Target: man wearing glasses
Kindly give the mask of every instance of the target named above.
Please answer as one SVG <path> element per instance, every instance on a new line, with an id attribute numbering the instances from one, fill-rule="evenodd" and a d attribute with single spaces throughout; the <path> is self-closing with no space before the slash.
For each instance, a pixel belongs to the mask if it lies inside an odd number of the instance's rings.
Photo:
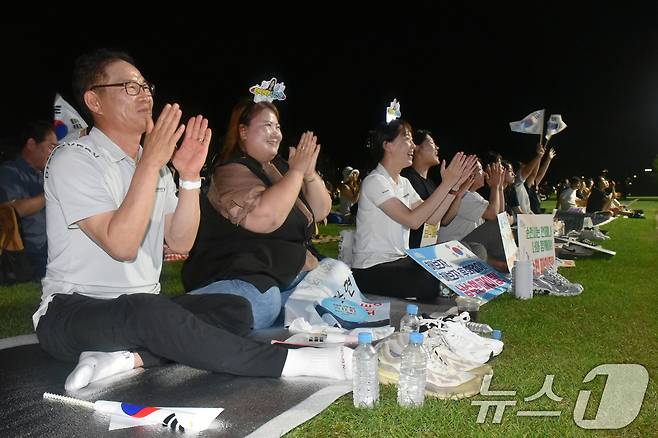
<path id="1" fill-rule="evenodd" d="M 153 366 L 169 360 L 206 370 L 251 376 L 312 375 L 339 378 L 351 377 L 340 363 L 352 361 L 342 349 L 318 353 L 314 351 L 288 354 L 286 350 L 244 338 L 253 324 L 248 300 L 234 295 L 184 295 L 171 299 L 158 294 L 164 240 L 173 251 L 186 254 L 193 245 L 199 222 L 200 171 L 205 161 L 212 133 L 203 116 L 191 117 L 186 126 L 179 124 L 181 112 L 177 104 L 166 104 L 155 123 L 152 118 L 154 87 L 145 80 L 128 55 L 103 49 L 84 55 L 77 60 L 74 72 L 73 87 L 81 107 L 91 115 L 94 127 L 85 138 L 59 146 L 53 153 L 45 172 L 45 188 L 49 257 L 40 306 L 33 318 L 40 345 L 54 357 L 79 363 L 66 380 L 65 388 L 70 391 L 79 389 L 94 381 L 140 366 Z M 180 175 L 178 198 L 171 174 L 166 165 L 170 160 Z"/>
<path id="2" fill-rule="evenodd" d="M 43 171 L 45 167 L 50 153 L 57 145 L 57 139 L 52 123 L 45 121 L 33 121 L 24 127 L 20 137 L 21 150 L 16 159 L 0 164 L 0 203 L 10 202 L 20 220 L 20 227 L 21 237 L 35 278 L 39 279 L 44 276 L 46 266 L 47 254 L 45 200 L 43 190 Z"/>

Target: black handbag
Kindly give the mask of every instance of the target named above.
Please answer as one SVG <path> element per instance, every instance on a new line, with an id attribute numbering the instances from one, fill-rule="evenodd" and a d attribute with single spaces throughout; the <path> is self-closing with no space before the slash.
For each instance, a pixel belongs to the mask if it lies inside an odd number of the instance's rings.
<path id="1" fill-rule="evenodd" d="M 26 282 L 32 280 L 34 273 L 29 259 L 24 250 L 18 251 L 11 251 L 4 249 L 6 250 L 0 250 L 0 285 L 9 285 L 17 283 Z"/>

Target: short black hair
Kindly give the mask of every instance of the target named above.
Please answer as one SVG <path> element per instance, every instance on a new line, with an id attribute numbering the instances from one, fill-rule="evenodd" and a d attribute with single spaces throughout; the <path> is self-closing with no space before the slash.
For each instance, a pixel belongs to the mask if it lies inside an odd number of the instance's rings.
<path id="1" fill-rule="evenodd" d="M 28 123 L 22 128 L 19 139 L 19 144 L 23 147 L 31 137 L 35 142 L 39 143 L 45 140 L 46 136 L 51 133 L 55 133 L 54 128 L 52 123 L 45 120 L 37 120 Z"/>
<path id="2" fill-rule="evenodd" d="M 428 136 L 432 136 L 432 134 L 429 130 L 419 129 L 418 129 L 413 132 L 413 141 L 415 145 L 419 145 L 425 141 L 425 140 Z"/>
<path id="3" fill-rule="evenodd" d="M 133 58 L 125 52 L 102 48 L 81 55 L 76 59 L 73 72 L 72 83 L 72 87 L 75 98 L 80 108 L 89 119 L 91 115 L 84 101 L 84 93 L 104 78 L 105 74 L 105 69 L 109 64 L 121 60 L 136 66 Z"/>
<path id="4" fill-rule="evenodd" d="M 493 163 L 500 162 L 502 163 L 503 159 L 501 154 L 495 151 L 490 150 L 485 154 L 483 159 L 481 160 L 482 166 L 486 166 Z"/>

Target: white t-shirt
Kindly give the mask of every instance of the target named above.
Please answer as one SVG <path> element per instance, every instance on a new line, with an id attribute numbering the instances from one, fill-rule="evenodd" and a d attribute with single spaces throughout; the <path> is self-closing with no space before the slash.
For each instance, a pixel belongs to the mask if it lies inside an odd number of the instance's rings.
<path id="1" fill-rule="evenodd" d="M 395 221 L 379 208 L 382 203 L 394 197 L 398 199 L 409 208 L 416 203 L 422 200 L 412 186 L 408 179 L 400 176 L 397 184 L 380 163 L 362 182 L 357 215 L 354 251 L 353 268 L 361 269 L 396 260 L 406 256 L 405 249 L 408 249 L 409 228 Z"/>
<path id="2" fill-rule="evenodd" d="M 129 188 L 136 165 L 135 161 L 98 129 L 94 127 L 88 135 L 74 142 L 62 144 L 53 151 L 44 172 L 48 245 L 48 262 L 45 276 L 42 281 L 42 292 L 41 305 L 33 316 L 34 328 L 55 294 L 66 294 L 79 293 L 90 297 L 108 299 L 131 293 L 158 293 L 160 289 L 159 278 L 163 257 L 164 225 L 165 215 L 173 213 L 177 205 L 176 188 L 169 170 L 166 166 L 161 169 L 156 189 L 156 197 L 149 225 L 135 260 L 128 262 L 117 261 L 110 256 L 81 230 L 76 222 L 89 217 L 118 209 L 123 201 Z"/>
<path id="3" fill-rule="evenodd" d="M 485 222 L 482 215 L 490 203 L 482 197 L 479 193 L 470 191 L 465 193 L 460 205 L 458 212 L 454 219 L 447 225 L 442 225 L 439 231 L 438 238 L 439 243 L 455 240 L 461 240 L 476 228 Z"/>
<path id="4" fill-rule="evenodd" d="M 516 192 L 518 202 L 523 214 L 531 214 L 532 212 L 528 193 L 524 185 L 525 180 L 521 178 L 522 177 L 517 173 L 514 183 L 514 188 Z"/>
<path id="5" fill-rule="evenodd" d="M 576 200 L 577 198 L 577 191 L 570 187 L 565 188 L 560 194 L 559 198 L 560 202 L 560 211 L 568 211 L 573 208 L 577 208 Z"/>

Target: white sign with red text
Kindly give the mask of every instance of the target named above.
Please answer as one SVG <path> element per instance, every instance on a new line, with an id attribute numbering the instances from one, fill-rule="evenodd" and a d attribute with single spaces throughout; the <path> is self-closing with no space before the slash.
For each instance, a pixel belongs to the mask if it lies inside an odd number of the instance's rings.
<path id="1" fill-rule="evenodd" d="M 421 266 L 433 275 L 449 288 L 459 295 L 467 297 L 477 297 L 485 303 L 508 290 L 510 282 L 473 253 L 458 241 L 450 241 L 436 245 L 406 250 L 407 254 Z"/>

